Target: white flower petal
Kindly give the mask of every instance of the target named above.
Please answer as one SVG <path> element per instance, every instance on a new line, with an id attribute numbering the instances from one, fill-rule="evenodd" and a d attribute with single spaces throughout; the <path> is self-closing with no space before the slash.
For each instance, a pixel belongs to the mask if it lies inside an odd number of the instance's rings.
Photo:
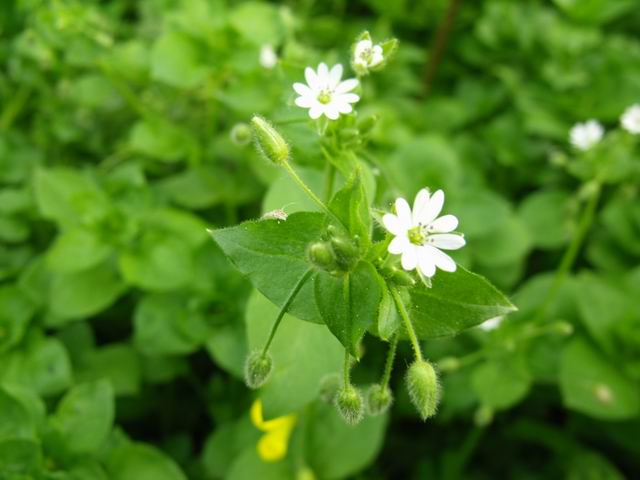
<path id="1" fill-rule="evenodd" d="M 360 98 L 357 94 L 351 93 L 343 93 L 345 94 L 340 94 L 336 97 L 336 101 L 338 101 L 342 103 L 354 103 L 358 102 Z"/>
<path id="2" fill-rule="evenodd" d="M 428 189 L 421 189 L 417 194 L 414 200 L 412 215 L 413 224 L 416 225 L 420 222 L 423 210 L 427 207 L 429 203 L 429 199 L 430 195 Z"/>
<path id="3" fill-rule="evenodd" d="M 401 264 L 403 269 L 409 271 L 414 270 L 418 263 L 418 253 L 417 248 L 414 244 L 409 243 L 407 248 L 403 251 L 401 259 Z"/>
<path id="4" fill-rule="evenodd" d="M 359 83 L 357 79 L 353 78 L 342 81 L 336 87 L 334 91 L 337 94 L 341 94 L 349 92 L 358 86 Z"/>
<path id="5" fill-rule="evenodd" d="M 448 255 L 441 251 L 429 245 L 426 245 L 420 248 L 428 253 L 429 257 L 430 257 L 437 267 L 444 271 L 451 272 L 456 272 L 456 264 L 454 260 Z"/>
<path id="6" fill-rule="evenodd" d="M 428 237 L 431 245 L 438 248 L 449 250 L 455 250 L 463 247 L 466 243 L 463 237 L 460 235 L 448 233 L 442 234 L 435 234 Z"/>
<path id="7" fill-rule="evenodd" d="M 412 227 L 411 210 L 407 201 L 403 198 L 398 198 L 395 203 L 396 214 L 401 223 L 407 230 Z"/>
<path id="8" fill-rule="evenodd" d="M 389 253 L 394 254 L 400 254 L 409 249 L 411 246 L 409 239 L 403 235 L 399 235 L 394 238 L 389 244 L 387 249 Z"/>
<path id="9" fill-rule="evenodd" d="M 338 105 L 334 102 L 331 103 L 325 106 L 325 111 L 324 113 L 329 119 L 334 120 L 338 119 L 340 115 L 339 109 Z"/>
<path id="10" fill-rule="evenodd" d="M 311 119 L 318 119 L 324 112 L 324 106 L 322 105 L 318 102 L 318 103 L 312 106 L 309 111 L 309 115 Z"/>
<path id="11" fill-rule="evenodd" d="M 418 264 L 419 268 L 423 275 L 429 277 L 433 277 L 436 272 L 436 267 L 434 259 L 430 252 L 423 247 L 418 247 Z"/>
<path id="12" fill-rule="evenodd" d="M 339 84 L 342 77 L 343 72 L 343 68 L 341 64 L 335 64 L 332 68 L 329 74 L 330 88 L 335 89 Z"/>
<path id="13" fill-rule="evenodd" d="M 300 107 L 305 108 L 310 108 L 317 103 L 318 103 L 316 99 L 312 97 L 308 96 L 300 96 L 295 99 L 295 104 Z"/>
<path id="14" fill-rule="evenodd" d="M 293 84 L 293 88 L 296 92 L 297 93 L 302 96 L 315 96 L 315 94 L 311 88 L 309 86 L 302 83 L 297 82 Z"/>
<path id="15" fill-rule="evenodd" d="M 440 213 L 443 207 L 444 201 L 444 192 L 441 190 L 437 190 L 430 198 L 428 204 L 420 213 L 418 217 L 418 221 L 424 225 L 431 223 Z"/>
<path id="16" fill-rule="evenodd" d="M 371 40 L 363 39 L 357 43 L 354 52 L 354 56 L 358 58 L 362 56 L 367 50 L 372 48 L 372 44 Z"/>
<path id="17" fill-rule="evenodd" d="M 383 50 L 381 46 L 377 45 L 373 47 L 371 61 L 370 59 L 369 65 L 370 67 L 374 67 L 378 65 L 383 62 L 384 58 L 383 54 Z"/>
<path id="18" fill-rule="evenodd" d="M 322 88 L 326 88 L 329 78 L 329 70 L 327 64 L 323 62 L 318 65 L 317 74 L 319 80 Z"/>
<path id="19" fill-rule="evenodd" d="M 384 215 L 382 220 L 385 227 L 389 232 L 395 235 L 406 235 L 406 233 L 411 226 L 400 221 L 400 219 L 396 215 L 388 213 Z"/>
<path id="20" fill-rule="evenodd" d="M 347 114 L 352 112 L 353 108 L 351 104 L 346 102 L 341 101 L 339 102 L 336 101 L 336 105 L 338 109 L 338 111 L 342 114 Z"/>
<path id="21" fill-rule="evenodd" d="M 321 90 L 321 85 L 318 76 L 314 70 L 310 67 L 306 67 L 304 72 L 306 81 L 308 85 L 312 90 L 317 91 Z"/>
<path id="22" fill-rule="evenodd" d="M 429 232 L 442 233 L 448 233 L 456 229 L 458 225 L 458 219 L 453 215 L 445 215 L 438 218 L 429 224 L 427 228 Z"/>

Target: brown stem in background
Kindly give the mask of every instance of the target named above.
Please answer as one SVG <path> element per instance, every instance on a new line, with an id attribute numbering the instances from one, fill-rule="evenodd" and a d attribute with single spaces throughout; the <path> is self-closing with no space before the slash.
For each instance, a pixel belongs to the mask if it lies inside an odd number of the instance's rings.
<path id="1" fill-rule="evenodd" d="M 461 0 L 449 0 L 447 8 L 443 18 L 439 25 L 430 49 L 430 55 L 424 73 L 424 97 L 428 95 L 436 73 L 447 45 L 450 34 L 457 14 L 460 6 Z"/>

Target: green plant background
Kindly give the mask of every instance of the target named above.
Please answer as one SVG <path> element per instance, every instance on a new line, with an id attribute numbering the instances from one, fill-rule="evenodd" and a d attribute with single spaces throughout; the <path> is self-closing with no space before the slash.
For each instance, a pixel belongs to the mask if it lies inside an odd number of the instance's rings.
<path id="1" fill-rule="evenodd" d="M 14 0 L 0 4 L 0 479 L 92 480 L 422 478 L 452 479 L 533 478 L 606 479 L 635 478 L 640 470 L 640 200 L 640 150 L 628 133 L 615 131 L 590 155 L 575 155 L 566 142 L 573 123 L 595 117 L 614 130 L 625 107 L 640 100 L 640 11 L 635 0 L 487 0 L 462 3 L 431 89 L 425 94 L 424 73 L 434 34 L 446 8 L 446 0 L 250 2 L 215 0 Z M 325 328 L 286 316 L 272 349 L 275 360 L 291 369 L 263 391 L 280 413 L 301 412 L 285 461 L 264 464 L 255 451 L 260 434 L 247 415 L 255 395 L 242 384 L 242 365 L 248 349 L 262 342 L 276 308 L 252 289 L 207 235 L 206 228 L 229 226 L 285 205 L 288 212 L 315 209 L 291 181 L 261 158 L 252 146 L 233 143 L 230 130 L 256 113 L 272 118 L 292 144 L 294 161 L 306 180 L 321 191 L 323 161 L 316 135 L 293 102 L 292 82 L 301 80 L 304 66 L 347 61 L 351 42 L 365 28 L 378 40 L 396 35 L 401 43 L 396 59 L 382 72 L 368 77 L 358 113 L 380 115 L 366 157 L 378 186 L 374 203 L 384 209 L 395 196 L 411 197 L 423 186 L 446 189 L 447 210 L 458 215 L 468 243 L 455 259 L 505 290 L 520 309 L 490 333 L 476 328 L 455 338 L 424 342 L 425 353 L 433 362 L 455 356 L 463 367 L 442 374 L 444 397 L 437 417 L 421 423 L 404 392 L 401 372 L 411 355 L 404 344 L 393 383 L 398 396 L 390 414 L 349 428 L 318 398 L 320 378 L 340 368 L 341 348 Z M 562 254 L 576 234 L 590 175 L 606 164 L 602 194 L 573 267 L 553 298 L 548 297 Z M 385 358 L 380 344 L 367 343 L 353 381 L 363 385 L 376 380 Z M 259 66 L 260 47 L 268 43 L 277 48 L 281 62 L 273 70 Z M 553 326 L 571 325 L 570 335 Z"/>

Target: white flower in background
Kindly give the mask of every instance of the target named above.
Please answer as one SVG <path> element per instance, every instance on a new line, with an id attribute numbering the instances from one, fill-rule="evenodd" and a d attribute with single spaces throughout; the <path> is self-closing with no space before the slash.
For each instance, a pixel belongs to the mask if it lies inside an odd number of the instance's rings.
<path id="1" fill-rule="evenodd" d="M 576 148 L 582 150 L 588 150 L 600 141 L 604 134 L 604 128 L 597 120 L 590 120 L 586 122 L 574 125 L 570 131 L 570 143 Z"/>
<path id="2" fill-rule="evenodd" d="M 357 43 L 355 47 L 352 61 L 354 66 L 357 70 L 366 71 L 379 65 L 384 61 L 383 50 L 380 45 L 373 45 L 372 40 L 364 38 Z"/>
<path id="3" fill-rule="evenodd" d="M 317 119 L 323 115 L 332 120 L 338 119 L 341 114 L 347 114 L 353 111 L 352 104 L 358 102 L 360 97 L 351 91 L 358 86 L 358 80 L 354 78 L 341 81 L 343 70 L 342 65 L 338 64 L 329 69 L 325 63 L 320 63 L 316 72 L 309 66 L 305 70 L 306 85 L 302 83 L 296 83 L 292 86 L 299 96 L 295 101 L 297 106 L 309 109 L 309 116 L 313 119 Z"/>
<path id="4" fill-rule="evenodd" d="M 455 250 L 465 246 L 465 241 L 462 235 L 453 232 L 458 225 L 458 219 L 452 215 L 439 216 L 444 204 L 444 194 L 441 189 L 431 195 L 427 189 L 421 189 L 416 196 L 412 210 L 405 198 L 398 198 L 395 203 L 396 214 L 386 214 L 383 218 L 384 227 L 396 237 L 388 245 L 388 252 L 401 255 L 402 268 L 410 272 L 417 268 L 420 274 L 430 278 L 436 273 L 436 267 L 444 271 L 451 272 L 456 271 L 456 264 L 451 257 L 440 250 Z"/>
<path id="5" fill-rule="evenodd" d="M 501 324 L 504 319 L 504 316 L 499 316 L 488 319 L 477 327 L 485 331 L 489 331 L 494 330 Z"/>
<path id="6" fill-rule="evenodd" d="M 259 58 L 259 61 L 261 66 L 267 69 L 273 69 L 276 65 L 278 61 L 278 57 L 273 47 L 269 44 L 266 44 L 261 47 Z"/>
<path id="7" fill-rule="evenodd" d="M 627 108 L 620 118 L 620 122 L 623 128 L 633 135 L 640 135 L 640 104 L 634 104 Z"/>

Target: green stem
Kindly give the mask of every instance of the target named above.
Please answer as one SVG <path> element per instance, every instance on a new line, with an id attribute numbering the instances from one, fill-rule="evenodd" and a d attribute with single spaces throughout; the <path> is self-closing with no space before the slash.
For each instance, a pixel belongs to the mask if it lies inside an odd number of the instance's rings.
<path id="1" fill-rule="evenodd" d="M 382 378 L 380 383 L 383 387 L 388 385 L 390 379 L 396 351 L 398 340 L 398 335 L 396 334 L 390 343 L 389 349 L 387 355 L 384 371 Z"/>
<path id="2" fill-rule="evenodd" d="M 423 359 L 421 350 L 418 339 L 405 307 L 399 294 L 395 287 L 390 287 L 390 291 L 394 300 L 398 312 L 402 318 L 403 322 L 413 348 L 415 356 L 418 361 L 422 361 Z"/>
<path id="3" fill-rule="evenodd" d="M 293 168 L 287 160 L 282 164 L 290 176 L 299 186 L 321 209 L 324 212 L 336 222 L 344 228 L 346 229 L 346 227 L 342 222 L 327 206 L 306 184 Z"/>
<path id="4" fill-rule="evenodd" d="M 267 352 L 273 339 L 281 321 L 295 297 L 314 270 L 310 268 L 302 275 L 289 294 L 289 295 L 282 306 L 273 324 L 268 338 L 263 349 L 263 355 L 266 355 Z"/>
<path id="5" fill-rule="evenodd" d="M 22 85 L 3 110 L 0 116 L 0 131 L 4 131 L 8 130 L 23 109 L 28 99 L 31 92 L 29 86 Z"/>
<path id="6" fill-rule="evenodd" d="M 351 363 L 350 356 L 349 352 L 347 348 L 345 348 L 345 353 L 343 369 L 344 381 L 344 385 L 345 391 L 350 385 L 350 371 Z"/>
<path id="7" fill-rule="evenodd" d="M 348 309 L 349 315 L 351 312 L 350 282 L 350 276 L 348 273 L 344 275 L 343 284 L 343 298 L 346 303 Z M 350 385 L 350 368 L 351 364 L 350 359 L 349 349 L 345 347 L 344 372 L 344 385 L 345 391 Z"/>
<path id="8" fill-rule="evenodd" d="M 581 246 L 588 231 L 593 221 L 601 190 L 601 185 L 597 182 L 595 190 L 591 195 L 579 221 L 577 230 L 573 237 L 571 243 L 564 254 L 555 275 L 551 288 L 550 288 L 535 320 L 538 321 L 542 320 L 546 314 L 550 306 L 554 301 L 570 270 L 574 263 Z"/>

